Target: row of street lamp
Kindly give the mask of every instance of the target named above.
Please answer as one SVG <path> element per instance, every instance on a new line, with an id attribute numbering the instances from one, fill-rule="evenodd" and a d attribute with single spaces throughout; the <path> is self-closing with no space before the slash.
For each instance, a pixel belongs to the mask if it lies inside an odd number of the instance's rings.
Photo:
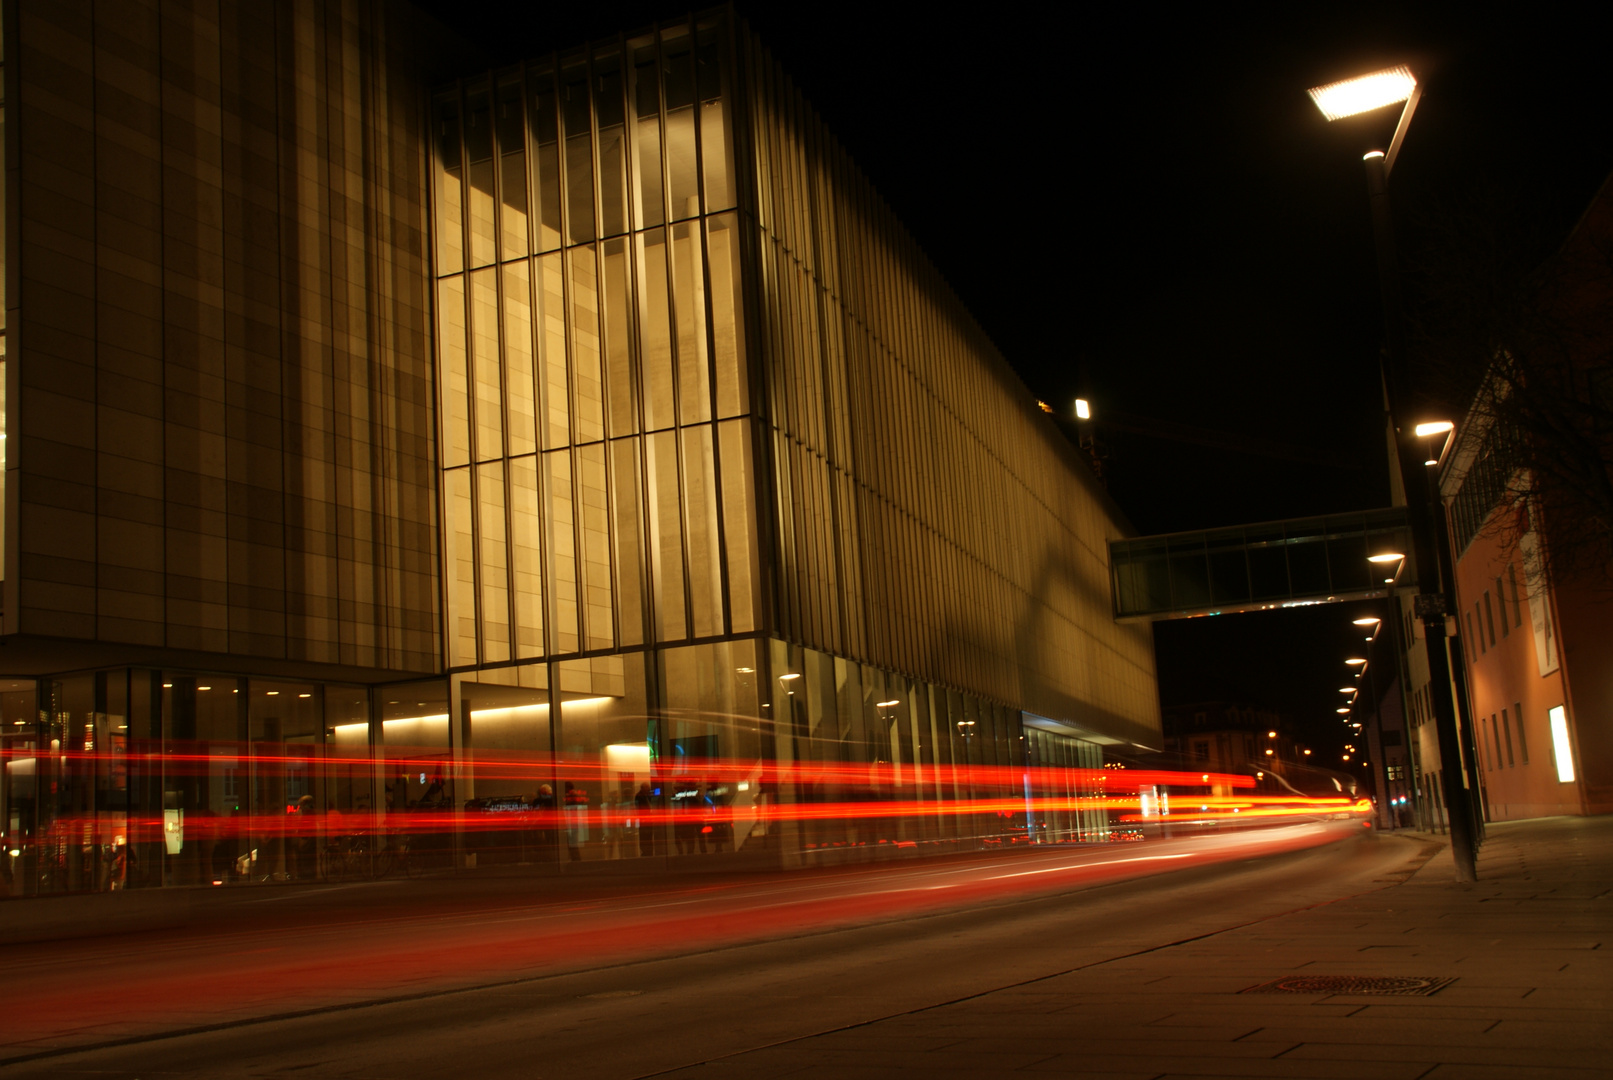
<path id="1" fill-rule="evenodd" d="M 1467 787 L 1460 774 L 1463 767 L 1456 697 L 1446 640 L 1447 588 L 1454 588 L 1442 514 L 1429 470 L 1449 451 L 1454 425 L 1446 421 L 1427 421 L 1413 425 L 1404 423 L 1410 406 L 1404 346 L 1405 324 L 1400 305 L 1387 182 L 1423 90 L 1408 67 L 1399 66 L 1311 89 L 1310 96 L 1329 122 L 1404 102 L 1388 151 L 1372 151 L 1364 156 L 1374 231 L 1385 336 L 1380 365 L 1386 407 L 1405 496 L 1413 550 L 1421 572 L 1415 613 L 1424 622 L 1432 713 L 1439 745 L 1442 781 L 1458 881 L 1475 881 L 1480 824 Z M 1434 575 L 1433 587 L 1424 592 L 1430 572 Z M 1436 453 L 1432 441 L 1444 437 Z"/>

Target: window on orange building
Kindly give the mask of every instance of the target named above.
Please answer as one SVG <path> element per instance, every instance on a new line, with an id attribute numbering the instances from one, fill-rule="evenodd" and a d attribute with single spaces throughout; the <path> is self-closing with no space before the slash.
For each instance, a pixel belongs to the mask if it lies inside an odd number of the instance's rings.
<path id="1" fill-rule="evenodd" d="M 1483 597 L 1484 619 L 1484 624 L 1487 631 L 1488 645 L 1493 647 L 1496 641 L 1493 611 L 1490 592 L 1486 590 Z"/>
<path id="2" fill-rule="evenodd" d="M 1509 768 L 1514 766 L 1515 762 L 1514 757 L 1511 723 L 1506 709 L 1502 709 L 1501 716 L 1506 746 L 1507 764 Z"/>
<path id="3" fill-rule="evenodd" d="M 1510 629 L 1507 614 L 1507 608 L 1502 579 L 1498 575 L 1495 579 L 1495 594 L 1499 611 L 1499 620 L 1503 638 L 1509 635 Z"/>
<path id="4" fill-rule="evenodd" d="M 1515 703 L 1513 710 L 1514 716 L 1517 722 L 1517 729 L 1519 756 L 1523 764 L 1527 765 L 1529 760 L 1523 715 L 1521 703 Z"/>

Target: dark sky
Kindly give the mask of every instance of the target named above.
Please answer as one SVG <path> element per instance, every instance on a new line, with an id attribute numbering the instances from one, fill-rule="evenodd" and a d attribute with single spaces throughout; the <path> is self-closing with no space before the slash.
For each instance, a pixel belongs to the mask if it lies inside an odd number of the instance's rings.
<path id="1" fill-rule="evenodd" d="M 1304 89 L 1382 66 L 1409 63 L 1425 91 L 1390 183 L 1403 247 L 1413 250 L 1428 221 L 1453 215 L 1501 215 L 1544 254 L 1561 239 L 1613 166 L 1613 115 L 1604 50 L 1584 21 L 1526 5 L 1298 5 L 1282 15 L 1241 14 L 1225 4 L 1174 12 L 1169 5 L 1132 5 L 1130 15 L 1067 3 L 946 7 L 834 2 L 803 5 L 761 1 L 737 4 L 1037 396 L 1065 412 L 1078 394 L 1092 399 L 1098 419 L 1122 417 L 1131 431 L 1110 432 L 1109 489 L 1142 532 L 1172 531 L 1387 505 L 1388 499 L 1375 355 L 1382 332 L 1361 153 L 1386 144 L 1399 110 L 1327 124 Z M 1165 702 L 1227 692 L 1275 705 L 1304 723 L 1333 722 L 1339 645 L 1325 628 L 1352 613 L 1336 607 L 1327 612 L 1195 620 L 1156 628 Z M 684 12 L 681 4 L 604 4 L 556 17 L 556 5 L 431 3 L 426 8 L 475 37 L 477 20 L 499 29 L 481 40 L 510 61 Z"/>

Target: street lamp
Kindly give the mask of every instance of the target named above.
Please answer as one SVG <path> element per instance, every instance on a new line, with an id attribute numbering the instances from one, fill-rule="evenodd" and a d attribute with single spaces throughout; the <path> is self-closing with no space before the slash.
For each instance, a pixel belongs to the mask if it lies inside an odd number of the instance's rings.
<path id="1" fill-rule="evenodd" d="M 1437 543 L 1438 525 L 1433 515 L 1442 512 L 1430 489 L 1430 478 L 1406 423 L 1410 411 L 1403 342 L 1406 326 L 1401 312 L 1387 186 L 1388 179 L 1422 92 L 1409 68 L 1400 66 L 1311 89 L 1311 98 L 1329 121 L 1405 102 L 1387 152 L 1373 150 L 1364 157 L 1374 232 L 1386 340 L 1380 363 L 1388 422 L 1394 438 L 1396 464 L 1402 479 L 1414 552 L 1421 579 L 1414 609 L 1425 625 L 1425 652 L 1428 660 L 1430 695 L 1440 750 L 1442 784 L 1450 819 L 1452 849 L 1458 881 L 1475 881 L 1478 828 L 1472 794 L 1462 780 L 1463 759 L 1456 708 L 1451 689 L 1451 663 L 1446 646 L 1445 564 Z"/>
<path id="2" fill-rule="evenodd" d="M 1424 462 L 1424 466 L 1438 466 L 1453 441 L 1454 425 L 1451 421 L 1432 421 L 1415 425 L 1413 434 L 1424 440 L 1427 452 Z M 1432 450 L 1434 437 L 1443 435 L 1438 452 Z"/>

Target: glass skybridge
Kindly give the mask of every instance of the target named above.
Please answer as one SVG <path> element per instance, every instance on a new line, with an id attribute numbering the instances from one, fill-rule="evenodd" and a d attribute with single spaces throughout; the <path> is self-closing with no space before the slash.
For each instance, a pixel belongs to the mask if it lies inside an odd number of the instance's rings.
<path id="1" fill-rule="evenodd" d="M 1405 509 L 1401 507 L 1111 541 L 1109 546 L 1114 613 L 1117 621 L 1154 620 L 1283 608 L 1384 596 L 1390 589 L 1416 584 L 1411 552 L 1411 537 Z M 1371 556 L 1402 555 L 1400 560 L 1369 561 Z"/>

